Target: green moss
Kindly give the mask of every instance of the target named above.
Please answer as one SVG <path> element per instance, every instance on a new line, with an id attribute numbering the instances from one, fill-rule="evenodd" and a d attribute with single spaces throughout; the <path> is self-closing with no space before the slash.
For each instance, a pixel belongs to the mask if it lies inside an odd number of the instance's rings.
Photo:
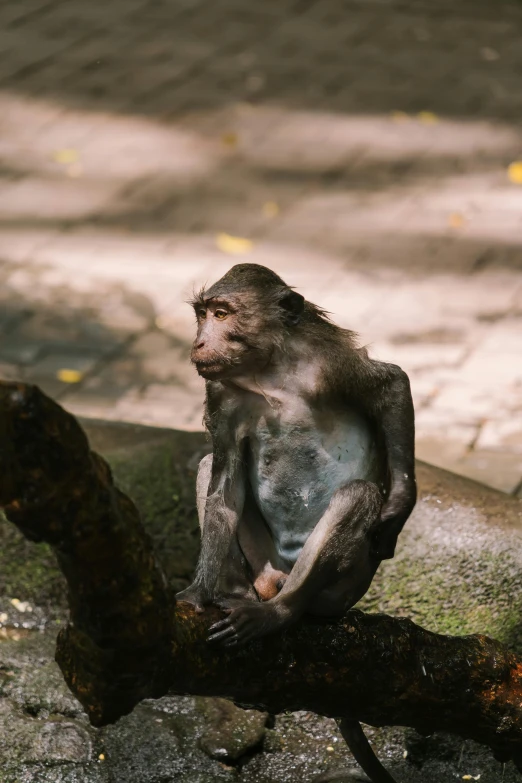
<path id="1" fill-rule="evenodd" d="M 35 604 L 54 612 L 65 610 L 65 582 L 56 564 L 53 553 L 48 545 L 28 542 L 16 528 L 6 520 L 4 515 L 0 512 L 0 596 L 15 598 Z"/>
<path id="2" fill-rule="evenodd" d="M 439 552 L 434 548 L 428 561 L 422 559 L 416 560 L 407 555 L 382 564 L 369 592 L 357 606 L 363 610 L 384 612 L 397 616 L 408 616 L 415 622 L 428 629 L 442 634 L 459 635 L 482 633 L 497 639 L 515 649 L 522 650 L 522 626 L 519 613 L 514 607 L 520 604 L 513 598 L 521 593 L 521 577 L 516 560 L 506 555 L 494 555 L 483 550 L 477 563 L 473 554 L 448 557 L 447 552 Z"/>
<path id="3" fill-rule="evenodd" d="M 199 546 L 199 531 L 195 502 L 195 481 L 198 461 L 208 449 L 204 436 L 187 433 L 177 433 L 169 437 L 131 446 L 124 449 L 109 449 L 104 455 L 113 470 L 116 484 L 133 499 L 140 511 L 145 525 L 154 542 L 158 556 L 175 590 L 181 589 L 188 584 L 195 567 Z M 57 567 L 53 553 L 48 545 L 29 542 L 0 512 L 0 596 L 27 601 L 44 609 L 48 616 L 62 617 L 66 609 L 65 582 Z"/>
<path id="4" fill-rule="evenodd" d="M 145 527 L 153 539 L 158 556 L 169 580 L 177 591 L 189 583 L 196 564 L 199 547 L 199 529 L 195 499 L 195 484 L 198 460 L 206 450 L 204 440 L 186 433 L 179 433 L 180 437 L 175 441 L 171 440 L 135 450 L 131 454 L 118 452 L 107 455 L 118 486 L 133 499 L 140 511 Z"/>

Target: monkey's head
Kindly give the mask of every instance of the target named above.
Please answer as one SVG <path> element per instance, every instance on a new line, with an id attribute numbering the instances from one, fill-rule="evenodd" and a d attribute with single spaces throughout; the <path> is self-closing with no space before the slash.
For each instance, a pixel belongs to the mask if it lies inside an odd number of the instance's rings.
<path id="1" fill-rule="evenodd" d="M 240 264 L 233 267 L 217 282 L 209 288 L 200 292 L 191 303 L 195 310 L 197 321 L 197 335 L 192 348 L 191 359 L 200 375 L 209 380 L 221 380 L 261 370 L 269 364 L 275 349 L 283 344 L 285 336 L 292 327 L 299 323 L 305 304 L 304 297 L 294 291 L 276 274 L 267 268 L 256 264 Z"/>

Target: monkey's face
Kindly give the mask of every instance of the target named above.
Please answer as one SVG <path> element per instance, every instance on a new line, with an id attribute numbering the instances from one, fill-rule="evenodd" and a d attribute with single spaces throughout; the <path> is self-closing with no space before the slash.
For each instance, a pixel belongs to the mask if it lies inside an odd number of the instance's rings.
<path id="1" fill-rule="evenodd" d="M 249 307 L 243 298 L 241 303 L 221 298 L 194 304 L 197 321 L 197 335 L 192 347 L 191 360 L 196 367 L 198 374 L 209 380 L 219 381 L 258 371 L 269 363 L 275 342 L 267 338 L 266 329 L 267 323 L 259 306 Z"/>

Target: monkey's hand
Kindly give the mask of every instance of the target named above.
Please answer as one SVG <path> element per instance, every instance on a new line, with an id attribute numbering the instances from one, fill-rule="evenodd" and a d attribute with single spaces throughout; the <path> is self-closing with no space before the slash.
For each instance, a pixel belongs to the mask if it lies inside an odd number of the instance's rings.
<path id="1" fill-rule="evenodd" d="M 206 607 L 212 603 L 212 597 L 204 587 L 196 582 L 194 582 L 184 590 L 176 594 L 176 601 L 181 601 L 189 603 L 194 606 L 196 613 L 202 613 Z"/>
<path id="2" fill-rule="evenodd" d="M 225 647 L 241 646 L 258 637 L 272 633 L 288 625 L 292 620 L 291 613 L 284 604 L 275 601 L 259 603 L 247 600 L 235 599 L 222 599 L 215 603 L 227 614 L 226 618 L 210 626 L 208 641 L 222 643 Z"/>

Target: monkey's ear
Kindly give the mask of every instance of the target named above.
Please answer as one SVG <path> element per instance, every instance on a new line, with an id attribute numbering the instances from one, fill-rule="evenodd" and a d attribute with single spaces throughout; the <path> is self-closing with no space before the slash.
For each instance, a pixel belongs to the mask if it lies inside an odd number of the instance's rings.
<path id="1" fill-rule="evenodd" d="M 280 301 L 280 305 L 285 312 L 287 322 L 291 324 L 297 324 L 304 309 L 304 297 L 300 294 L 294 291 L 286 291 Z"/>

